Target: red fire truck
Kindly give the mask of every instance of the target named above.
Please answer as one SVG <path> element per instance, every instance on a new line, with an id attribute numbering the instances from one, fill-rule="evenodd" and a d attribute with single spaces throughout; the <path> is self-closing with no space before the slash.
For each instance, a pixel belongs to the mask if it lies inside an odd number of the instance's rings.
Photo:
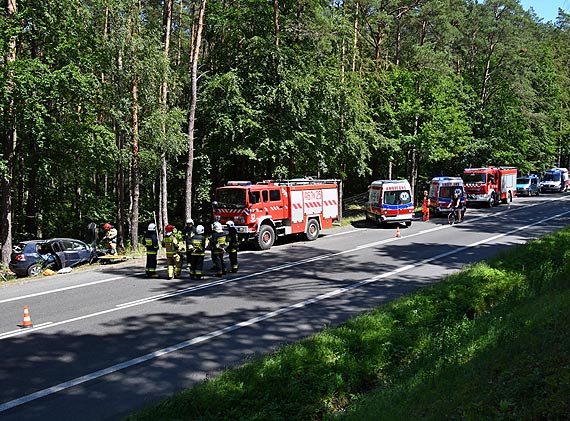
<path id="1" fill-rule="evenodd" d="M 293 180 L 266 181 L 254 184 L 249 181 L 229 181 L 226 186 L 216 188 L 215 200 L 212 204 L 214 219 L 224 224 L 229 220 L 233 221 L 240 237 L 244 239 L 253 239 L 257 247 L 262 250 L 269 249 L 273 245 L 277 235 L 304 234 L 307 240 L 315 240 L 322 229 L 330 228 L 334 222 L 338 220 L 340 215 L 339 189 L 341 181 L 337 180 L 291 179 Z"/>
<path id="2" fill-rule="evenodd" d="M 473 168 L 465 169 L 463 175 L 464 187 L 467 198 L 467 205 L 477 203 L 481 203 L 491 207 L 502 202 L 504 203 L 511 202 L 516 195 L 516 189 L 517 169 L 514 167 L 491 167 L 485 168 Z"/>

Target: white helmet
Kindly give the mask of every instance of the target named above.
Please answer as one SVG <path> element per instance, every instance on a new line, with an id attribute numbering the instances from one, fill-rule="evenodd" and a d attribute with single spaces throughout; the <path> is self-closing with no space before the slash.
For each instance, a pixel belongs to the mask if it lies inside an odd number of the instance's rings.
<path id="1" fill-rule="evenodd" d="M 156 224 L 152 223 L 151 222 L 148 226 L 147 230 L 150 231 L 155 231 L 156 229 Z"/>
<path id="2" fill-rule="evenodd" d="M 193 219 L 189 218 L 186 220 L 186 224 L 192 224 L 193 226 L 194 222 Z"/>
<path id="3" fill-rule="evenodd" d="M 234 222 L 230 220 L 229 219 L 226 223 L 227 226 L 230 227 L 234 227 Z"/>
<path id="4" fill-rule="evenodd" d="M 203 234 L 204 232 L 204 227 L 202 225 L 198 225 L 197 227 L 196 225 L 196 234 Z"/>
<path id="5" fill-rule="evenodd" d="M 223 230 L 222 226 L 220 222 L 217 221 L 213 223 L 212 228 L 215 232 L 219 233 L 223 232 Z"/>

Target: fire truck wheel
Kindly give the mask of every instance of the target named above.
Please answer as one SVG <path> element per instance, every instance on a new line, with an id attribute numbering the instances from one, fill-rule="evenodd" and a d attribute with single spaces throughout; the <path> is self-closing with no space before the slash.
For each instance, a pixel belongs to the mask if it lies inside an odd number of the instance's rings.
<path id="1" fill-rule="evenodd" d="M 261 250 L 266 250 L 271 248 L 274 243 L 275 239 L 275 233 L 272 227 L 268 225 L 262 225 L 259 229 L 258 234 L 256 238 L 256 243 L 257 247 Z"/>
<path id="2" fill-rule="evenodd" d="M 308 223 L 306 229 L 305 236 L 307 240 L 312 241 L 317 239 L 320 231 L 318 222 L 314 219 L 310 219 Z"/>

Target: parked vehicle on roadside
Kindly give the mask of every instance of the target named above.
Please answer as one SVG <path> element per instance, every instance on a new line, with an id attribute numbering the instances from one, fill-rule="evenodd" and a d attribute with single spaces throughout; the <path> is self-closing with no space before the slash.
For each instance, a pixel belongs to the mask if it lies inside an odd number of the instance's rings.
<path id="1" fill-rule="evenodd" d="M 534 195 L 538 196 L 540 193 L 540 179 L 538 175 L 533 174 L 533 175 L 522 176 L 517 178 L 516 187 L 517 195 L 524 196 L 530 196 Z"/>
<path id="2" fill-rule="evenodd" d="M 544 173 L 542 182 L 540 184 L 541 192 L 560 192 L 567 191 L 570 187 L 570 182 L 568 169 L 564 168 L 552 168 Z"/>
<path id="3" fill-rule="evenodd" d="M 452 209 L 448 207 L 452 200 L 453 195 L 457 193 L 461 199 L 462 209 L 462 214 L 464 214 L 466 207 L 466 200 L 464 192 L 464 184 L 462 178 L 458 177 L 450 177 L 443 176 L 439 177 L 434 177 L 431 181 L 429 190 L 430 208 L 430 212 L 435 215 L 450 213 Z"/>
<path id="4" fill-rule="evenodd" d="M 467 206 L 478 203 L 487 205 L 489 208 L 500 203 L 510 203 L 516 195 L 516 187 L 517 169 L 514 167 L 497 167 L 491 166 L 484 168 L 471 168 L 465 169 L 463 174 L 464 186 L 467 198 Z"/>
<path id="5" fill-rule="evenodd" d="M 82 241 L 74 239 L 64 238 L 53 238 L 55 239 L 23 241 L 14 246 L 9 263 L 9 269 L 19 277 L 34 276 L 38 276 L 47 269 L 57 270 L 68 267 L 73 267 L 94 261 L 97 257 L 96 250 Z"/>
<path id="6" fill-rule="evenodd" d="M 366 218 L 374 222 L 378 225 L 395 222 L 396 223 L 403 223 L 407 226 L 411 226 L 414 212 L 414 205 L 411 193 L 411 186 L 407 180 L 377 180 L 372 183 L 369 188 L 369 196 L 366 205 Z"/>
<path id="7" fill-rule="evenodd" d="M 248 181 L 228 181 L 227 185 L 216 188 L 215 200 L 212 204 L 214 220 L 224 224 L 228 221 L 233 221 L 240 240 L 252 240 L 258 249 L 266 250 L 272 247 L 277 236 L 301 234 L 309 241 L 317 239 L 321 230 L 329 228 L 341 218 L 340 196 L 341 180 L 327 179 L 300 178 L 287 180 L 266 181 L 255 183 Z"/>

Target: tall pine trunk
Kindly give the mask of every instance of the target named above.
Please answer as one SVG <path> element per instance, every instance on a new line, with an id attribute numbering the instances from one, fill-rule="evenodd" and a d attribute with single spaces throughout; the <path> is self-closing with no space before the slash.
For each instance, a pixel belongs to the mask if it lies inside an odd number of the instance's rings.
<path id="1" fill-rule="evenodd" d="M 198 19 L 198 23 L 196 27 L 196 34 L 195 41 L 192 46 L 191 69 L 191 94 L 190 109 L 188 117 L 188 151 L 186 171 L 185 213 L 187 218 L 191 217 L 192 197 L 193 159 L 194 161 L 194 136 L 195 118 L 197 98 L 197 79 L 198 63 L 201 41 L 206 4 L 206 0 L 201 0 L 201 2 Z"/>
<path id="2" fill-rule="evenodd" d="M 0 232 L 1 264 L 8 265 L 12 248 L 12 178 L 14 163 L 15 149 L 17 138 L 14 110 L 14 102 L 11 98 L 3 117 L 5 130 L 2 137 L 2 147 L 3 157 L 6 162 L 6 174 L 2 175 L 0 188 L 2 196 L 0 216 Z M 16 61 L 16 44 L 17 40 L 15 36 L 11 36 L 8 43 L 7 65 L 9 66 Z M 17 10 L 16 0 L 8 0 L 7 11 L 9 18 L 15 17 Z M 7 80 L 7 91 L 12 93 L 13 87 L 12 72 L 9 70 Z"/>
<path id="3" fill-rule="evenodd" d="M 163 228 L 168 224 L 168 192 L 167 165 L 166 154 L 162 152 L 161 157 L 160 186 L 159 215 L 159 232 L 163 232 Z M 172 9 L 172 0 L 166 0 L 164 4 L 163 23 L 163 44 L 165 56 L 168 62 L 169 56 L 171 33 Z M 163 117 L 161 130 L 164 138 L 166 138 L 166 124 L 165 119 L 167 111 L 168 91 L 168 76 L 165 72 L 161 87 L 160 104 Z"/>
<path id="4" fill-rule="evenodd" d="M 136 249 L 138 242 L 139 205 L 140 190 L 139 171 L 139 131 L 138 114 L 139 110 L 138 91 L 138 78 L 135 76 L 132 87 L 132 98 L 133 102 L 132 109 L 132 156 L 131 171 L 132 197 L 131 201 L 132 207 L 130 229 L 131 248 Z"/>

